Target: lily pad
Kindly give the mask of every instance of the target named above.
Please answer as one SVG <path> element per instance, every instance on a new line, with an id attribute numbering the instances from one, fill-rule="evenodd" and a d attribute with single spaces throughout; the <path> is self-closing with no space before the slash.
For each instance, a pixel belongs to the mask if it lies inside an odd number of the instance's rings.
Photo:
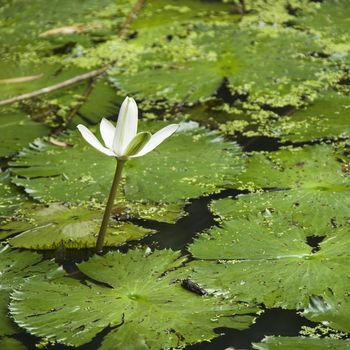
<path id="1" fill-rule="evenodd" d="M 273 135 L 280 137 L 282 141 L 305 141 L 325 138 L 348 137 L 350 134 L 349 120 L 350 110 L 350 97 L 334 91 L 326 91 L 319 94 L 311 104 L 287 117 L 282 118 L 272 125 Z"/>
<path id="2" fill-rule="evenodd" d="M 250 302 L 264 303 L 268 307 L 280 307 L 288 309 L 303 308 L 307 306 L 312 295 L 322 296 L 331 289 L 338 298 L 344 298 L 348 289 L 347 277 L 350 271 L 347 267 L 350 256 L 347 247 L 350 240 L 349 227 L 334 229 L 330 236 L 317 245 L 311 246 L 304 230 L 281 220 L 275 220 L 265 217 L 260 219 L 255 217 L 247 219 L 240 219 L 224 222 L 221 228 L 213 228 L 206 233 L 197 237 L 194 243 L 189 246 L 189 250 L 195 258 L 203 260 L 191 262 L 188 266 L 187 277 L 196 282 L 204 289 L 215 294 L 224 295 L 228 298 Z"/>
<path id="3" fill-rule="evenodd" d="M 79 269 L 90 278 L 83 283 L 69 277 L 62 270 L 52 278 L 36 278 L 27 283 L 22 284 L 17 291 L 12 294 L 11 313 L 18 324 L 33 334 L 68 345 L 79 346 L 90 341 L 104 329 L 109 328 L 104 337 L 100 349 L 125 349 L 129 347 L 137 349 L 182 348 L 187 344 L 211 339 L 218 335 L 213 332 L 213 328 L 226 326 L 241 329 L 248 327 L 254 318 L 248 314 L 258 311 L 243 304 L 231 303 L 218 298 L 200 296 L 185 289 L 176 281 L 176 272 L 166 272 L 180 266 L 184 259 L 180 257 L 179 253 L 168 250 L 157 251 L 147 256 L 143 250 L 134 250 L 125 255 L 118 252 L 109 253 L 103 257 L 97 256 L 79 265 Z"/>
<path id="4" fill-rule="evenodd" d="M 0 249 L 0 273 L 1 277 L 0 292 L 0 336 L 10 335 L 18 332 L 18 329 L 8 316 L 8 311 L 9 295 L 13 290 L 17 286 L 28 278 L 44 273 L 51 269 L 56 265 L 52 262 L 46 261 L 41 262 L 42 258 L 41 255 L 27 251 L 23 252 L 15 250 L 11 250 L 9 246 L 5 246 Z"/>
<path id="5" fill-rule="evenodd" d="M 21 202 L 25 200 L 23 195 L 16 188 L 10 181 L 10 175 L 8 171 L 0 172 L 0 223 L 3 216 L 9 215 L 14 212 L 16 208 L 20 206 Z"/>
<path id="6" fill-rule="evenodd" d="M 23 113 L 9 110 L 1 112 L 0 121 L 0 131 L 1 135 L 0 146 L 0 157 L 8 157 L 19 151 L 37 138 L 48 135 L 50 131 L 48 127 L 37 122 L 32 121 L 28 116 Z"/>
<path id="7" fill-rule="evenodd" d="M 306 235 L 315 236 L 320 236 L 332 234 L 335 227 L 348 226 L 350 222 L 350 213 L 348 209 L 350 205 L 350 198 L 344 194 L 342 200 L 338 200 L 336 195 L 323 198 L 312 193 L 306 194 L 302 191 L 295 191 L 291 190 L 287 191 L 276 191 L 258 192 L 253 194 L 241 195 L 234 199 L 230 198 L 225 198 L 212 202 L 211 207 L 214 214 L 219 216 L 220 220 L 228 220 L 244 218 L 250 220 L 267 218 L 273 222 L 284 220 L 286 227 L 297 227 L 302 228 Z"/>
<path id="8" fill-rule="evenodd" d="M 9 236 L 16 236 L 8 240 L 13 247 L 31 249 L 55 249 L 62 246 L 69 248 L 90 248 L 95 247 L 97 236 L 103 215 L 103 211 L 77 207 L 70 208 L 66 206 L 58 204 L 52 204 L 44 208 L 43 206 L 26 209 L 22 209 L 19 217 L 8 223 L 0 227 L 0 234 L 3 230 Z M 110 220 L 105 242 L 105 246 L 116 246 L 131 240 L 137 240 L 152 231 L 127 222 L 119 222 Z"/>
<path id="9" fill-rule="evenodd" d="M 350 21 L 347 11 L 348 11 L 348 0 L 332 0 L 320 3 L 319 3 L 317 7 L 301 16 L 299 16 L 295 19 L 296 23 L 302 30 L 306 30 L 319 37 L 326 43 L 326 52 L 334 57 L 339 59 L 343 58 L 347 59 L 350 49 L 349 41 L 350 39 L 349 31 Z"/>
<path id="10" fill-rule="evenodd" d="M 256 197 L 251 196 L 241 197 L 239 201 L 233 201 L 231 209 L 223 202 L 218 211 L 223 210 L 223 216 L 231 216 L 230 212 L 236 208 L 247 215 L 249 212 L 264 211 L 268 210 L 272 216 L 282 215 L 293 225 L 300 225 L 314 235 L 323 235 L 331 232 L 332 227 L 344 225 L 348 225 L 349 214 L 345 207 L 349 199 L 350 183 L 349 173 L 347 169 L 347 155 L 341 159 L 339 151 L 331 145 L 322 144 L 300 148 L 290 148 L 268 153 L 253 153 L 248 157 L 246 171 L 240 177 L 242 187 L 251 189 L 272 188 L 281 190 L 267 193 L 263 193 Z"/>
<path id="11" fill-rule="evenodd" d="M 350 333 L 350 322 L 349 318 L 350 308 L 350 299 L 348 295 L 343 298 L 339 299 L 334 297 L 330 292 L 322 297 L 314 296 L 310 298 L 310 303 L 303 313 L 303 316 L 315 322 L 321 322 L 326 325 L 335 329 L 346 332 Z M 332 291 L 332 288 L 329 289 Z"/>
<path id="12" fill-rule="evenodd" d="M 232 92 L 244 92 L 250 95 L 252 101 L 278 106 L 300 104 L 300 97 L 316 86 L 321 86 L 318 76 L 323 70 L 332 71 L 333 62 L 327 60 L 319 59 L 312 56 L 312 52 L 323 50 L 316 38 L 291 29 L 280 31 L 276 30 L 269 35 L 261 33 L 256 30 L 243 30 L 229 20 L 226 22 L 217 22 L 213 24 L 199 23 L 195 26 L 191 26 L 184 34 L 175 37 L 170 42 L 161 29 L 162 37 L 153 36 L 152 41 L 143 42 L 144 50 L 131 60 L 125 60 L 125 64 L 121 64 L 109 73 L 116 86 L 124 91 L 132 92 L 137 98 L 159 100 L 165 99 L 170 103 L 176 103 L 185 101 L 190 103 L 207 99 L 215 93 L 226 77 Z M 133 44 L 138 51 L 140 45 L 140 41 L 130 42 L 130 48 Z"/>
<path id="13" fill-rule="evenodd" d="M 225 142 L 218 136 L 202 128 L 187 130 L 184 125 L 183 130 L 177 133 L 149 155 L 127 162 L 125 172 L 125 182 L 123 189 L 125 199 L 133 205 L 148 205 L 174 208 L 183 206 L 189 198 L 195 197 L 216 192 L 226 187 L 234 186 L 236 175 L 242 170 L 242 161 L 240 157 L 240 149 L 235 143 Z M 16 176 L 13 181 L 16 185 L 23 186 L 26 192 L 32 197 L 43 202 L 93 203 L 101 203 L 106 199 L 115 170 L 116 162 L 114 158 L 102 155 L 88 145 L 77 132 L 73 132 L 60 139 L 73 147 L 59 147 L 43 141 L 38 141 L 25 151 L 12 163 L 12 174 Z M 152 127 L 159 129 L 160 123 L 154 123 Z"/>
<path id="14" fill-rule="evenodd" d="M 278 188 L 304 191 L 306 193 L 311 192 L 315 195 L 319 196 L 336 194 L 340 199 L 350 188 L 350 182 L 346 167 L 338 160 L 337 151 L 332 145 L 321 144 L 321 145 L 291 148 L 287 148 L 274 152 L 266 153 L 268 152 L 253 153 L 248 157 L 246 170 L 240 177 L 243 187 L 251 186 L 257 188 Z"/>
<path id="15" fill-rule="evenodd" d="M 25 350 L 28 348 L 19 341 L 13 338 L 7 337 L 3 337 L 1 338 L 0 339 L 0 347 L 1 349 L 12 350 Z"/>
<path id="16" fill-rule="evenodd" d="M 32 54 L 34 50 L 43 53 L 52 52 L 53 49 L 55 53 L 64 53 L 73 47 L 77 43 L 83 46 L 90 46 L 94 43 L 92 39 L 101 39 L 105 36 L 117 32 L 133 5 L 133 2 L 129 0 L 120 1 L 116 4 L 108 0 L 88 0 L 83 3 L 79 4 L 66 0 L 54 0 L 49 8 L 46 9 L 45 16 L 40 15 L 43 8 L 46 7 L 46 2 L 42 0 L 37 1 L 33 6 L 27 7 L 23 5 L 26 3 L 21 0 L 13 3 L 8 3 L 3 6 L 3 19 L 0 25 L 0 29 L 2 34 L 1 43 L 1 47 L 5 54 L 28 53 L 28 46 Z"/>
<path id="17" fill-rule="evenodd" d="M 260 350 L 319 350 L 343 350 L 350 349 L 350 341 L 346 340 L 328 339 L 309 338 L 297 337 L 278 337 L 271 336 L 264 338 L 262 343 L 253 343 L 253 349 Z"/>

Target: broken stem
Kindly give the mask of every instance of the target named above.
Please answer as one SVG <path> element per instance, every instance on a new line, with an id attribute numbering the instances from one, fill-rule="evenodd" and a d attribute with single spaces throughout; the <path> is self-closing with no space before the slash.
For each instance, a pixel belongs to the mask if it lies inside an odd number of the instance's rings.
<path id="1" fill-rule="evenodd" d="M 103 248 L 104 244 L 105 237 L 107 229 L 108 223 L 113 206 L 117 191 L 119 184 L 120 184 L 123 167 L 126 161 L 118 159 L 115 173 L 111 189 L 109 195 L 103 218 L 101 226 L 99 232 L 96 245 L 96 250 L 97 252 L 101 252 Z"/>

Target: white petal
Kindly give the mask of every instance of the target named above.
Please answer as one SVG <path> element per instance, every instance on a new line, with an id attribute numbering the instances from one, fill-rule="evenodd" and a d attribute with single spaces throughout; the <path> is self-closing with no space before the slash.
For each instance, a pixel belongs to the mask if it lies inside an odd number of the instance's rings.
<path id="1" fill-rule="evenodd" d="M 83 125 L 79 124 L 77 127 L 80 132 L 85 140 L 93 147 L 99 151 L 109 156 L 115 156 L 114 152 L 104 147 L 91 131 Z"/>
<path id="2" fill-rule="evenodd" d="M 135 136 L 137 132 L 138 114 L 138 110 L 136 102 L 132 98 L 126 97 L 120 109 L 117 123 L 116 130 L 113 142 L 113 149 L 115 153 L 119 155 L 123 155 L 125 150 L 130 142 Z"/>
<path id="3" fill-rule="evenodd" d="M 148 153 L 154 149 L 160 144 L 167 138 L 169 137 L 178 129 L 179 125 L 177 124 L 172 124 L 167 126 L 155 133 L 144 147 L 136 154 L 130 157 L 130 158 L 139 157 L 144 155 Z"/>
<path id="4" fill-rule="evenodd" d="M 100 133 L 103 140 L 107 148 L 112 149 L 115 132 L 116 128 L 114 126 L 111 122 L 104 118 L 101 120 L 100 127 Z"/>

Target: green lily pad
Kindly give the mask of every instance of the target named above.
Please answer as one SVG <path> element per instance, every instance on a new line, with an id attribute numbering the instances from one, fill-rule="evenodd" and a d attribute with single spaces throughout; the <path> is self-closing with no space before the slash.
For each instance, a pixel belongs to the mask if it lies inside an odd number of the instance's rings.
<path id="1" fill-rule="evenodd" d="M 350 333 L 350 322 L 349 318 L 350 308 L 350 299 L 348 295 L 343 298 L 339 299 L 328 293 L 324 297 L 314 296 L 310 299 L 310 303 L 303 313 L 303 316 L 315 322 L 321 322 L 326 325 L 335 329 L 346 332 Z"/>
<path id="2" fill-rule="evenodd" d="M 330 233 L 332 227 L 349 224 L 349 214 L 345 207 L 349 200 L 350 182 L 347 166 L 347 156 L 341 161 L 338 150 L 331 145 L 323 144 L 301 148 L 290 148 L 268 153 L 253 153 L 248 157 L 246 171 L 240 176 L 241 186 L 248 189 L 273 188 L 283 190 L 259 194 L 258 196 L 245 196 L 236 201 L 218 203 L 219 216 L 222 209 L 223 216 L 231 217 L 236 215 L 232 212 L 237 209 L 246 215 L 268 210 L 272 216 L 283 216 L 293 225 L 299 225 L 305 228 L 311 235 L 321 235 Z M 231 207 L 227 203 L 233 203 Z"/>
<path id="3" fill-rule="evenodd" d="M 15 211 L 15 209 L 19 207 L 22 201 L 24 201 L 24 197 L 16 188 L 10 181 L 10 175 L 8 171 L 0 172 L 0 223 L 3 216 L 9 215 Z"/>
<path id="4" fill-rule="evenodd" d="M 159 100 L 166 99 L 169 103 L 201 101 L 207 99 L 215 93 L 225 78 L 233 92 L 249 92 L 252 101 L 278 106 L 300 104 L 300 97 L 316 86 L 322 86 L 318 76 L 323 70 L 332 71 L 333 62 L 310 56 L 312 52 L 323 50 L 315 37 L 308 36 L 304 33 L 290 29 L 284 31 L 271 29 L 271 34 L 265 34 L 255 30 L 243 30 L 229 20 L 226 22 L 217 22 L 213 24 L 199 23 L 195 26 L 191 25 L 185 34 L 177 36 L 170 42 L 160 29 L 161 37 L 153 36 L 152 40 L 143 40 L 144 50 L 131 59 L 127 60 L 110 72 L 111 79 L 116 86 L 126 92 L 132 92 L 137 98 Z M 139 50 L 140 40 L 130 42 L 130 47 L 135 46 L 135 50 Z"/>
<path id="5" fill-rule="evenodd" d="M 9 335 L 19 332 L 16 326 L 8 316 L 8 311 L 9 295 L 19 284 L 24 282 L 28 277 L 32 277 L 46 272 L 55 266 L 54 262 L 45 261 L 41 262 L 42 258 L 41 255 L 27 251 L 23 252 L 15 250 L 11 250 L 9 246 L 5 246 L 0 249 L 0 273 L 1 277 L 0 290 L 0 336 Z"/>
<path id="6" fill-rule="evenodd" d="M 290 116 L 281 118 L 272 126 L 273 134 L 278 137 L 280 136 L 282 141 L 303 141 L 326 138 L 347 137 L 350 135 L 350 129 L 348 121 L 350 113 L 350 97 L 334 91 L 326 91 L 319 94 L 316 99 L 303 109 L 296 112 Z"/>
<path id="7" fill-rule="evenodd" d="M 350 214 L 348 208 L 350 205 L 350 197 L 344 194 L 340 200 L 336 195 L 322 198 L 314 193 L 307 194 L 302 191 L 290 190 L 288 191 L 280 191 L 258 192 L 253 194 L 241 195 L 235 199 L 229 198 L 222 199 L 212 202 L 211 207 L 214 214 L 219 216 L 220 220 L 226 220 L 239 219 L 243 217 L 248 220 L 267 218 L 272 221 L 278 221 L 283 220 L 287 227 L 297 227 L 302 228 L 307 235 L 314 236 L 319 236 L 332 234 L 334 227 L 344 226 L 348 226 L 350 222 Z"/>
<path id="8" fill-rule="evenodd" d="M 48 135 L 50 131 L 48 127 L 42 124 L 33 121 L 26 115 L 22 113 L 9 110 L 1 112 L 0 121 L 0 131 L 1 135 L 0 146 L 0 157 L 8 157 L 19 151 L 37 138 Z"/>
<path id="9" fill-rule="evenodd" d="M 350 256 L 347 248 L 350 238 L 348 227 L 333 229 L 332 234 L 318 245 L 312 247 L 308 243 L 308 236 L 302 228 L 290 225 L 288 221 L 272 219 L 267 216 L 262 218 L 256 217 L 244 218 L 223 222 L 221 228 L 213 228 L 206 233 L 197 237 L 194 243 L 189 246 L 189 250 L 195 258 L 203 260 L 191 262 L 188 266 L 187 275 L 207 291 L 234 299 L 250 302 L 264 303 L 268 307 L 280 307 L 290 309 L 299 309 L 307 306 L 312 295 L 322 296 L 331 288 L 334 294 L 343 299 L 348 288 L 347 277 L 350 271 L 347 267 Z"/>
<path id="10" fill-rule="evenodd" d="M 62 246 L 69 248 L 90 248 L 95 247 L 97 236 L 103 215 L 103 211 L 77 207 L 70 208 L 66 206 L 58 204 L 51 204 L 50 206 L 44 207 L 36 207 L 22 210 L 20 216 L 12 221 L 0 227 L 8 236 L 13 236 L 17 233 L 15 237 L 8 239 L 9 243 L 14 247 L 18 248 L 35 249 L 55 249 Z M 138 240 L 152 231 L 127 222 L 118 222 L 110 219 L 105 242 L 105 246 L 116 246 L 131 240 Z"/>
<path id="11" fill-rule="evenodd" d="M 87 0 L 80 4 L 75 3 L 68 0 L 53 0 L 50 7 L 46 9 L 45 16 L 38 15 L 47 4 L 44 0 L 37 1 L 33 6 L 29 7 L 24 6 L 25 2 L 21 0 L 11 3 L 4 4 L 3 9 L 3 19 L 0 24 L 0 30 L 2 34 L 1 41 L 1 47 L 4 54 L 11 55 L 27 53 L 31 54 L 35 51 L 52 55 L 52 49 L 57 54 L 72 50 L 76 44 L 86 47 L 93 45 L 95 40 L 101 39 L 112 34 L 117 33 L 126 16 L 130 11 L 133 5 L 133 1 L 129 0 L 122 0 L 117 3 L 107 0 Z"/>
<path id="12" fill-rule="evenodd" d="M 12 350 L 25 350 L 28 348 L 19 341 L 13 338 L 7 337 L 3 337 L 1 338 L 0 339 L 0 347 L 1 349 Z"/>
<path id="13" fill-rule="evenodd" d="M 346 340 L 328 339 L 309 338 L 297 337 L 278 337 L 271 336 L 264 338 L 262 343 L 253 343 L 253 349 L 260 350 L 319 350 L 341 350 L 350 349 L 350 341 Z"/>
<path id="14" fill-rule="evenodd" d="M 301 190 L 307 193 L 312 192 L 316 195 L 325 195 L 335 193 L 339 197 L 343 196 L 350 188 L 349 175 L 341 162 L 337 158 L 337 152 L 332 145 L 321 144 L 321 145 L 282 149 L 278 151 L 268 153 L 264 152 L 258 153 L 253 153 L 248 157 L 246 171 L 239 177 L 244 187 L 251 186 L 257 188 L 287 188 L 293 190 Z"/>
<path id="15" fill-rule="evenodd" d="M 178 253 L 168 250 L 156 251 L 148 256 L 143 250 L 134 250 L 125 255 L 118 252 L 109 253 L 103 257 L 97 256 L 79 265 L 79 269 L 90 278 L 83 283 L 67 276 L 62 270 L 52 278 L 36 278 L 27 283 L 22 284 L 17 291 L 12 294 L 11 313 L 17 323 L 33 334 L 68 345 L 77 346 L 87 343 L 105 328 L 111 327 L 104 337 L 100 349 L 125 349 L 129 347 L 137 349 L 182 348 L 187 344 L 211 339 L 218 335 L 213 332 L 213 328 L 225 326 L 240 329 L 248 327 L 254 318 L 247 313 L 255 313 L 256 309 L 248 307 L 244 304 L 231 303 L 218 298 L 200 296 L 185 289 L 176 281 L 176 272 L 166 273 L 168 271 L 180 266 L 184 260 Z"/>
<path id="16" fill-rule="evenodd" d="M 136 206 L 146 206 L 150 205 L 156 208 L 160 204 L 160 209 L 172 209 L 181 208 L 189 198 L 195 197 L 219 191 L 224 188 L 234 186 L 235 176 L 241 171 L 242 165 L 239 148 L 235 143 L 225 142 L 218 136 L 202 128 L 198 128 L 177 133 L 148 155 L 127 162 L 125 172 L 125 183 L 123 187 L 124 201 Z M 106 198 L 110 188 L 115 170 L 116 162 L 114 158 L 106 156 L 98 152 L 85 142 L 76 131 L 60 139 L 74 147 L 59 147 L 43 141 L 38 141 L 25 151 L 12 163 L 13 182 L 17 185 L 22 186 L 31 197 L 43 202 L 92 203 L 90 202 L 102 203 Z M 154 123 L 153 127 L 159 129 L 162 123 Z M 147 213 L 148 217 L 152 214 L 152 210 Z"/>
<path id="17" fill-rule="evenodd" d="M 319 37 L 326 43 L 326 52 L 339 59 L 345 57 L 349 54 L 350 48 L 349 42 L 350 38 L 349 32 L 350 20 L 347 12 L 349 4 L 347 0 L 331 0 L 317 4 L 317 7 L 301 16 L 299 16 L 295 19 L 296 23 L 302 30 L 306 30 Z"/>

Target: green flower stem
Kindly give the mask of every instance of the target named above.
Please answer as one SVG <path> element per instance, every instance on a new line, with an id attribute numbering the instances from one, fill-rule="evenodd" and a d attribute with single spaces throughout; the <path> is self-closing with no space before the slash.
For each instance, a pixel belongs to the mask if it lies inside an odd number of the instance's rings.
<path id="1" fill-rule="evenodd" d="M 96 250 L 97 252 L 101 252 L 103 248 L 104 244 L 105 237 L 107 229 L 108 223 L 113 206 L 119 184 L 120 184 L 123 167 L 126 161 L 127 160 L 122 160 L 118 159 L 115 174 L 112 185 L 109 195 L 103 218 L 101 226 L 99 232 L 96 245 Z"/>

